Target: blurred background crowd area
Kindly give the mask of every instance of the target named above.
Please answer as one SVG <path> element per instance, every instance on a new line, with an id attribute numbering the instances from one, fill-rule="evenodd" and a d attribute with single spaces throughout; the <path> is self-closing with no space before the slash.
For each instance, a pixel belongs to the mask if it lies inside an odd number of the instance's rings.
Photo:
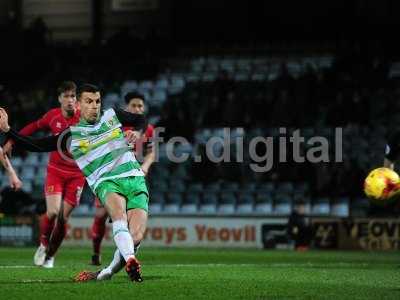
<path id="1" fill-rule="evenodd" d="M 382 165 L 386 136 L 398 128 L 400 62 L 392 33 L 396 21 L 391 10 L 398 5 L 393 1 L 385 1 L 377 11 L 361 1 L 350 1 L 351 5 L 340 2 L 323 7 L 315 1 L 300 7 L 274 3 L 271 7 L 261 1 L 226 5 L 228 1 L 196 3 L 181 1 L 148 1 L 157 6 L 144 12 L 120 11 L 116 8 L 119 1 L 63 1 L 64 13 L 44 7 L 47 1 L 4 1 L 0 34 L 4 41 L 0 63 L 0 104 L 9 111 L 11 124 L 17 129 L 38 118 L 51 108 L 58 106 L 56 88 L 62 80 L 94 83 L 102 87 L 103 107 L 124 106 L 123 97 L 127 92 L 136 91 L 145 95 L 150 123 L 166 128 L 165 142 L 173 136 L 184 136 L 189 142 L 175 148 L 176 153 L 204 154 L 202 163 L 194 163 L 192 159 L 180 165 L 167 160 L 165 145 L 159 148 L 159 162 L 154 165 L 148 179 L 152 195 L 153 211 L 161 213 L 176 212 L 289 214 L 296 203 L 305 204 L 308 214 L 345 216 L 372 213 L 362 191 L 363 179 L 370 169 Z M 288 154 L 288 163 L 279 163 L 277 154 L 271 171 L 263 173 L 253 172 L 249 166 L 253 162 L 248 152 L 250 139 L 259 136 L 279 138 L 279 127 L 286 127 L 288 137 L 297 129 L 307 139 L 313 136 L 325 136 L 332 144 L 335 140 L 335 127 L 341 127 L 343 134 L 343 162 L 317 163 L 295 163 Z M 24 191 L 34 199 L 41 199 L 47 155 L 28 154 L 17 151 L 12 160 L 24 182 Z M 205 157 L 205 144 L 211 136 L 223 136 L 223 127 L 231 127 L 231 138 L 243 137 L 245 143 L 244 163 L 230 162 L 213 163 Z M 91 21 L 88 27 L 68 25 L 60 28 L 53 18 L 66 19 L 72 16 L 78 24 L 87 13 L 90 9 Z M 92 210 L 94 205 L 88 202 L 81 206 L 82 214 Z M 107 18 L 128 20 L 111 26 Z M 259 144 L 256 152 L 262 156 L 268 150 Z M 68 4 L 75 7 L 69 16 L 64 11 Z M 332 12 L 343 13 L 340 23 Z M 310 148 L 305 143 L 301 148 L 303 154 Z M 129 16 L 135 16 L 144 23 L 137 23 Z M 231 154 L 238 152 L 232 141 Z M 41 9 L 48 12 L 41 15 L 34 12 Z M 158 21 L 148 23 L 147 17 Z M 4 178 L 2 188 L 8 184 Z"/>

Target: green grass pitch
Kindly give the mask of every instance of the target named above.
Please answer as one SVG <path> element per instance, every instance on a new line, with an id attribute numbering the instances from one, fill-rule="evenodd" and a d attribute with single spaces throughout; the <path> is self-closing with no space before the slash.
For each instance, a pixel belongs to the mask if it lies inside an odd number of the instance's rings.
<path id="1" fill-rule="evenodd" d="M 156 249 L 142 248 L 139 257 L 142 262 L 144 282 L 140 284 L 129 282 L 125 273 L 120 271 L 111 281 L 100 282 L 74 283 L 71 278 L 82 269 L 95 270 L 96 268 L 87 265 L 90 255 L 90 248 L 63 248 L 59 252 L 54 269 L 45 269 L 32 266 L 33 248 L 0 248 L 0 299 L 97 299 L 118 300 L 139 299 L 380 299 L 400 299 L 400 252 L 367 252 L 311 251 L 307 252 L 247 250 L 205 249 Z M 104 250 L 103 264 L 109 261 L 113 250 L 109 248 Z"/>

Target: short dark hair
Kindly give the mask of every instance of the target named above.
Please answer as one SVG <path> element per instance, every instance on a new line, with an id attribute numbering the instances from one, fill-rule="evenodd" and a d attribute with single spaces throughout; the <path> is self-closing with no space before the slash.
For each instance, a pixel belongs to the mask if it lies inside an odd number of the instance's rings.
<path id="1" fill-rule="evenodd" d="M 75 83 L 72 81 L 63 81 L 57 88 L 57 95 L 59 96 L 63 93 L 71 90 L 76 91 L 77 87 Z"/>
<path id="2" fill-rule="evenodd" d="M 129 92 L 125 95 L 124 99 L 126 104 L 129 104 L 132 99 L 137 98 L 141 99 L 144 103 L 145 102 L 145 98 L 144 95 L 137 92 Z"/>
<path id="3" fill-rule="evenodd" d="M 77 97 L 80 98 L 81 94 L 85 92 L 93 93 L 100 92 L 100 89 L 95 85 L 86 83 L 79 86 L 77 94 Z"/>

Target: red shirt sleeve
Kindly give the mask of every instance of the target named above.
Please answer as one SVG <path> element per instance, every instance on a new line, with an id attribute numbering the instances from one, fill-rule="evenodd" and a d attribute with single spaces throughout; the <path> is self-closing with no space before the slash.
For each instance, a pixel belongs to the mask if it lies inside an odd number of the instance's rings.
<path id="1" fill-rule="evenodd" d="M 26 136 L 30 136 L 31 135 L 37 131 L 45 129 L 50 129 L 49 124 L 52 116 L 51 111 L 49 111 L 39 119 L 27 125 L 19 131 L 19 134 Z"/>

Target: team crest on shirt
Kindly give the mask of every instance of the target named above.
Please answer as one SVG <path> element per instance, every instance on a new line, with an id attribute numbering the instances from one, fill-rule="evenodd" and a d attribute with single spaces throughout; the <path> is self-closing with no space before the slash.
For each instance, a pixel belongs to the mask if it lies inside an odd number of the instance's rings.
<path id="1" fill-rule="evenodd" d="M 60 122 L 56 122 L 56 127 L 60 129 L 61 129 L 62 125 Z"/>
<path id="2" fill-rule="evenodd" d="M 110 127 L 113 127 L 114 125 L 114 121 L 115 120 L 111 119 L 107 121 L 107 125 Z"/>

